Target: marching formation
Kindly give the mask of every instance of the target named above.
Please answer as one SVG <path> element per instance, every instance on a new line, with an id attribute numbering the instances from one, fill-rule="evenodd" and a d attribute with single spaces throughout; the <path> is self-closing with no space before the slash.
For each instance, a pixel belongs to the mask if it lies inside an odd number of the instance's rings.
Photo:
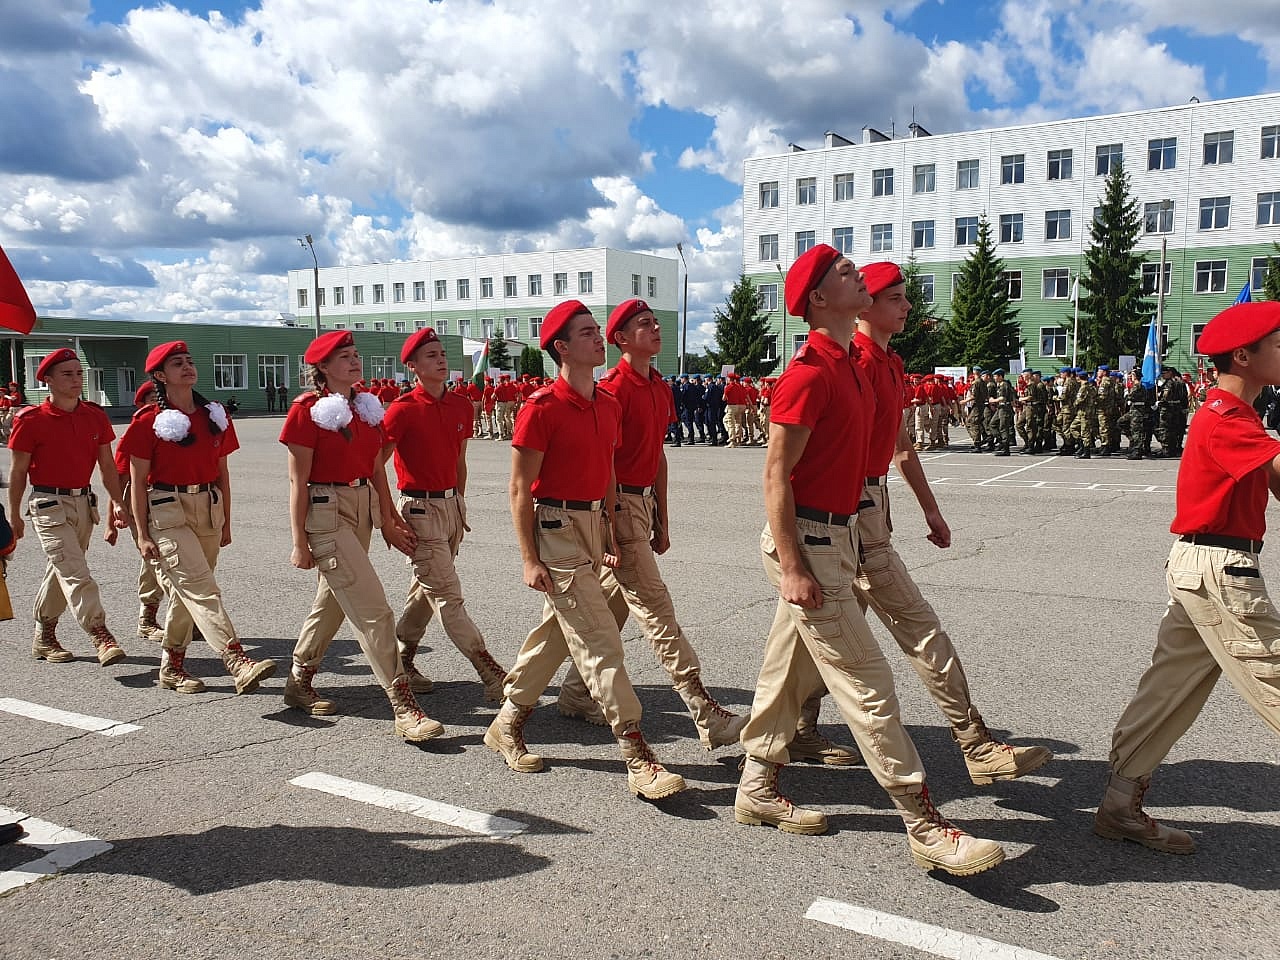
<path id="1" fill-rule="evenodd" d="M 1176 854 L 1195 849 L 1189 834 L 1152 821 L 1141 805 L 1151 774 L 1198 713 L 1221 672 L 1280 733 L 1280 627 L 1258 569 L 1268 495 L 1280 489 L 1280 442 L 1268 437 L 1252 404 L 1266 384 L 1280 383 L 1280 305 L 1235 306 L 1210 322 L 1199 340 L 1217 370 L 1216 382 L 1192 391 L 1168 368 L 1155 391 L 1135 378 L 1063 369 L 1055 376 L 978 371 L 971 382 L 908 375 L 890 343 L 911 310 L 903 274 L 892 262 L 857 267 L 832 247 L 820 244 L 798 258 L 785 278 L 786 307 L 808 325 L 809 339 L 779 377 L 662 378 L 652 365 L 663 344 L 659 322 L 645 300 L 625 300 L 601 327 L 584 303 L 568 300 L 546 314 L 539 341 L 558 371 L 544 382 L 501 376 L 486 388 L 450 380 L 444 345 L 429 327 L 407 339 L 400 358 L 414 382 L 363 389 L 361 359 L 348 331 L 323 333 L 305 351 L 312 387 L 289 404 L 279 440 L 287 449 L 292 565 L 316 572 L 316 596 L 298 634 L 282 691 L 286 705 L 312 715 L 336 715 L 342 707 L 315 685 L 327 648 L 348 620 L 388 701 L 395 735 L 417 743 L 446 735 L 417 699 L 433 687 L 414 659 L 432 617 L 475 670 L 484 699 L 499 705 L 482 741 L 517 775 L 539 772 L 545 763 L 525 742 L 525 723 L 567 659 L 556 705 L 561 714 L 612 729 L 630 792 L 656 802 L 686 790 L 685 779 L 664 767 L 642 733 L 643 710 L 624 663 L 621 628 L 633 617 L 686 707 L 699 740 L 708 751 L 740 743 L 745 755 L 734 803 L 735 821 L 806 836 L 826 832 L 826 816 L 795 804 L 778 789 L 784 764 L 800 760 L 850 767 L 861 757 L 902 818 L 912 859 L 925 868 L 966 876 L 993 868 L 1006 856 L 998 843 L 963 832 L 940 812 L 898 705 L 891 665 L 867 625 L 868 608 L 881 620 L 941 711 L 974 785 L 1019 778 L 1053 760 L 1045 746 L 1009 744 L 993 737 L 966 679 L 960 653 L 894 547 L 886 480 L 892 463 L 921 508 L 932 544 L 945 550 L 952 539 L 917 452 L 947 446 L 949 426 L 965 422 L 977 448 L 1008 456 L 1019 435 L 1025 452 L 1113 456 L 1127 431 L 1131 457 L 1150 456 L 1153 433 L 1168 456 L 1182 455 L 1168 575 L 1170 598 L 1151 665 L 1115 730 L 1109 777 L 1094 832 Z M 95 466 L 107 495 L 107 540 L 128 528 L 140 552 L 138 637 L 160 643 L 158 686 L 178 694 L 199 694 L 205 684 L 186 669 L 185 650 L 199 636 L 219 654 L 238 694 L 249 693 L 275 673 L 275 661 L 252 659 L 241 645 L 214 578 L 219 550 L 233 540 L 230 456 L 239 448 L 234 424 L 221 404 L 205 400 L 186 343 L 174 340 L 150 351 L 135 414 L 119 443 L 104 410 L 82 399 L 83 370 L 74 350 L 54 351 L 38 368 L 50 398 L 12 416 L 9 507 L 16 539 L 31 525 L 46 555 L 46 571 L 34 601 L 33 656 L 55 664 L 73 660 L 56 631 L 68 607 L 105 667 L 124 659 L 85 557 L 101 515 L 91 484 Z M 657 560 L 671 545 L 666 445 L 765 445 L 762 566 L 778 597 L 750 713 L 740 716 L 718 704 L 703 682 L 703 664 L 681 626 Z M 512 444 L 509 505 L 526 586 L 542 594 L 542 611 L 508 669 L 495 658 L 468 612 L 455 561 L 467 530 L 467 441 L 482 432 Z M 398 616 L 368 554 L 375 528 L 412 570 Z M 834 744 L 817 729 L 821 698 L 831 696 L 857 747 Z M 622 358 L 597 382 L 607 340 Z M 1183 446 L 1187 409 L 1198 398 L 1202 405 Z"/>

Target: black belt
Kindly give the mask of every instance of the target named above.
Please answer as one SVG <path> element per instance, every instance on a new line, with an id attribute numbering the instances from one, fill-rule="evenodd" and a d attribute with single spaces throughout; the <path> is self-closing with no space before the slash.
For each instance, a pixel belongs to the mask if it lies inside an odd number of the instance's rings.
<path id="1" fill-rule="evenodd" d="M 604 504 L 603 500 L 588 501 L 549 499 L 551 498 L 535 498 L 535 504 L 539 506 L 578 511 L 593 511 L 600 510 Z"/>
<path id="2" fill-rule="evenodd" d="M 881 485 L 884 478 L 880 476 L 876 476 L 874 477 L 869 477 L 865 478 L 865 485 L 876 486 Z"/>
<path id="3" fill-rule="evenodd" d="M 340 487 L 357 488 L 366 486 L 371 482 L 369 478 L 358 478 L 348 482 L 328 482 L 318 481 L 309 483 L 308 486 L 319 486 Z"/>
<path id="4" fill-rule="evenodd" d="M 91 493 L 91 487 L 68 488 L 33 485 L 32 490 L 37 493 L 60 496 L 83 496 Z"/>
<path id="5" fill-rule="evenodd" d="M 651 486 L 638 486 L 623 484 L 618 484 L 617 488 L 620 492 L 633 495 L 647 496 L 653 492 L 655 487 Z"/>
<path id="6" fill-rule="evenodd" d="M 842 514 L 823 511 L 801 506 L 796 506 L 795 511 L 796 518 L 801 518 L 827 525 L 848 526 L 856 518 L 856 514 Z"/>
<path id="7" fill-rule="evenodd" d="M 455 497 L 457 492 L 455 487 L 439 490 L 421 490 L 403 489 L 399 491 L 402 496 L 412 499 L 445 499 Z"/>
<path id="8" fill-rule="evenodd" d="M 170 492 L 178 492 L 190 494 L 209 492 L 215 489 L 216 484 L 212 483 L 208 483 L 184 485 L 178 485 L 155 482 L 150 485 L 153 489 Z"/>
<path id="9" fill-rule="evenodd" d="M 1185 534 L 1180 536 L 1180 540 L 1198 545 L 1225 548 L 1251 553 L 1261 553 L 1265 541 L 1211 534 Z"/>

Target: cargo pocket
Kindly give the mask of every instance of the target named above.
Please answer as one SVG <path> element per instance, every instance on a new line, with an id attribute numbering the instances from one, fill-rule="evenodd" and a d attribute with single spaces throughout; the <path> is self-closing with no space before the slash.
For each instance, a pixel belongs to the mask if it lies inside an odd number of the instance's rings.
<path id="1" fill-rule="evenodd" d="M 309 493 L 309 504 L 304 529 L 307 533 L 332 534 L 338 529 L 339 515 L 337 497 L 331 492 L 324 492 L 314 491 Z M 313 547 L 313 556 L 315 551 Z"/>
<path id="2" fill-rule="evenodd" d="M 1251 564 L 1242 564 L 1225 566 L 1221 582 L 1224 606 L 1232 613 L 1242 618 L 1270 614 L 1272 608 L 1260 570 Z"/>
<path id="3" fill-rule="evenodd" d="M 211 528 L 216 531 L 221 531 L 225 523 L 225 506 L 220 491 L 216 488 L 209 490 L 209 508 Z"/>
<path id="4" fill-rule="evenodd" d="M 894 550 L 886 544 L 877 549 L 860 550 L 861 560 L 858 573 L 859 585 L 870 592 L 873 603 L 887 610 L 899 610 L 915 599 L 915 591 L 910 584 L 905 573 L 895 561 Z"/>
<path id="5" fill-rule="evenodd" d="M 589 577 L 597 582 L 585 584 L 586 589 L 599 589 L 596 576 L 590 567 L 583 566 L 570 571 L 551 571 L 553 587 L 552 592 L 548 594 L 548 599 L 558 615 L 584 639 L 589 639 L 591 635 L 601 627 L 592 607 L 580 603 L 579 592 L 585 587 L 579 577 Z"/>
<path id="6" fill-rule="evenodd" d="M 172 569 L 177 567 L 180 561 L 179 547 L 177 541 L 169 538 L 157 538 L 156 543 L 160 556 L 160 566 L 165 569 Z"/>
<path id="7" fill-rule="evenodd" d="M 549 568 L 570 568 L 590 563 L 590 559 L 583 555 L 575 529 L 576 518 L 569 516 L 567 511 L 548 511 L 544 510 L 535 515 L 535 527 L 539 560 Z M 595 512 L 582 512 L 584 522 L 600 522 L 599 517 Z"/>
<path id="8" fill-rule="evenodd" d="M 157 530 L 171 529 L 185 525 L 186 521 L 185 511 L 176 493 L 166 493 L 159 491 L 151 491 L 148 497 L 148 525 Z"/>
<path id="9" fill-rule="evenodd" d="M 355 583 L 355 573 L 340 560 L 336 537 L 313 537 L 309 538 L 312 555 L 317 569 L 332 589 L 337 590 L 346 589 Z"/>
<path id="10" fill-rule="evenodd" d="M 839 549 L 833 545 L 815 542 L 831 538 L 802 533 L 800 537 L 800 548 L 802 557 L 811 574 L 820 586 L 824 595 L 824 601 L 830 596 L 839 593 L 850 584 L 842 583 L 842 564 Z"/>
<path id="11" fill-rule="evenodd" d="M 628 543 L 647 542 L 651 536 L 651 532 L 647 527 L 646 520 L 649 512 L 643 508 L 638 509 L 626 498 L 619 498 L 618 505 L 614 518 L 615 538 L 618 543 Z"/>
<path id="12" fill-rule="evenodd" d="M 1202 574 L 1198 571 L 1170 569 L 1166 574 L 1171 595 L 1183 608 L 1193 623 L 1202 626 L 1212 626 L 1222 623 L 1221 614 L 1216 603 L 1210 599 L 1204 587 Z"/>
<path id="13" fill-rule="evenodd" d="M 1235 640 L 1225 641 L 1223 645 L 1227 653 L 1242 664 L 1259 682 L 1265 685 L 1271 704 L 1280 703 L 1280 638 L 1266 640 Z"/>
<path id="14" fill-rule="evenodd" d="M 803 623 L 820 658 L 834 667 L 846 670 L 861 664 L 867 659 L 867 652 L 850 625 L 846 622 L 842 603 L 828 602 L 824 599 L 823 607 L 816 609 L 808 609 L 792 604 L 792 608 Z"/>
<path id="15" fill-rule="evenodd" d="M 60 499 L 43 497 L 30 499 L 28 507 L 28 514 L 33 526 L 38 529 L 47 529 L 67 523 L 65 507 Z"/>

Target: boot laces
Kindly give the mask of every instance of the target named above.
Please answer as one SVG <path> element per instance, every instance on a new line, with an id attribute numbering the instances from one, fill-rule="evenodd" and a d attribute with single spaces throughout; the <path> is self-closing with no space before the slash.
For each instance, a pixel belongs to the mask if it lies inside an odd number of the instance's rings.
<path id="1" fill-rule="evenodd" d="M 773 794 L 773 797 L 777 803 L 789 809 L 793 809 L 794 805 L 790 799 L 782 793 L 779 787 L 779 777 L 783 764 L 775 764 L 767 780 L 767 785 Z"/>
<path id="2" fill-rule="evenodd" d="M 314 689 L 312 681 L 317 672 L 317 668 L 311 667 L 300 667 L 299 672 L 301 676 L 295 677 L 294 681 L 302 690 L 305 694 L 314 699 L 319 699 L 318 695 Z"/>
<path id="3" fill-rule="evenodd" d="M 964 832 L 957 828 L 940 813 L 932 802 L 927 786 L 923 786 L 920 798 L 921 807 L 927 821 L 936 828 L 940 830 L 951 840 L 958 840 Z"/>
<path id="4" fill-rule="evenodd" d="M 722 706 L 706 689 L 699 676 L 689 681 L 695 695 L 701 697 L 706 703 L 713 714 L 725 719 L 731 719 L 737 716 Z"/>
<path id="5" fill-rule="evenodd" d="M 159 604 L 145 604 L 141 619 L 144 625 L 151 627 L 158 627 L 157 615 Z"/>
<path id="6" fill-rule="evenodd" d="M 192 679 L 185 669 L 185 651 L 181 650 L 167 650 L 167 669 L 170 675 L 182 680 Z"/>
<path id="7" fill-rule="evenodd" d="M 247 667 L 251 667 L 256 663 L 252 659 L 248 657 L 243 648 L 238 642 L 228 644 L 226 651 L 226 667 L 232 672 L 237 672 L 242 668 Z"/>
<path id="8" fill-rule="evenodd" d="M 483 668 L 489 671 L 495 676 L 501 676 L 505 677 L 507 671 L 498 663 L 489 651 L 486 649 L 481 651 L 476 655 L 476 659 Z"/>
<path id="9" fill-rule="evenodd" d="M 1130 812 L 1141 821 L 1146 824 L 1151 824 L 1155 821 L 1148 815 L 1143 807 L 1143 800 L 1146 792 L 1149 786 L 1149 782 L 1143 782 L 1139 781 L 1137 786 L 1133 793 Z"/>
<path id="10" fill-rule="evenodd" d="M 410 714 L 416 722 L 426 718 L 426 714 L 417 702 L 409 683 L 407 675 L 395 681 L 392 688 L 396 701 L 396 705 Z"/>
<path id="11" fill-rule="evenodd" d="M 641 760 L 652 773 L 656 774 L 664 769 L 643 736 L 638 730 L 632 733 L 624 734 L 635 744 L 637 751 L 637 759 Z"/>
<path id="12" fill-rule="evenodd" d="M 56 637 L 56 627 L 57 621 L 40 620 L 40 642 L 45 645 L 49 645 L 60 649 L 60 645 Z"/>
<path id="13" fill-rule="evenodd" d="M 513 704 L 516 709 L 510 725 L 510 736 L 516 746 L 523 752 L 528 752 L 523 735 L 523 730 L 526 722 L 532 711 Z"/>
<path id="14" fill-rule="evenodd" d="M 995 738 L 991 733 L 984 720 L 980 718 L 973 722 L 980 739 L 979 742 L 987 744 L 993 749 L 1004 752 L 1011 755 L 1015 752 L 1012 746 Z"/>
<path id="15" fill-rule="evenodd" d="M 92 629 L 91 635 L 96 646 L 107 649 L 114 647 L 118 647 L 118 644 L 105 625 L 98 625 Z"/>

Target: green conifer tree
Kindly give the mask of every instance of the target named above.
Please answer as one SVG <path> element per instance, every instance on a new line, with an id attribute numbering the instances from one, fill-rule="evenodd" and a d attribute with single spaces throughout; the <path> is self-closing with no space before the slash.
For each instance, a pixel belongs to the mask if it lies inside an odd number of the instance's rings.
<path id="1" fill-rule="evenodd" d="M 910 372 L 929 372 L 938 365 L 942 357 L 943 337 L 938 317 L 933 313 L 933 304 L 926 301 L 919 265 L 914 258 L 909 259 L 903 271 L 905 281 L 905 294 L 912 306 L 902 331 L 891 338 L 890 344 L 902 358 L 906 370 Z"/>
<path id="2" fill-rule="evenodd" d="M 763 359 L 770 330 L 766 313 L 761 310 L 758 292 L 752 281 L 743 274 L 735 284 L 727 298 L 724 307 L 715 311 L 717 350 L 708 349 L 707 354 L 717 373 L 722 365 L 732 364 L 738 374 L 756 377 L 771 373 L 779 361 Z"/>
<path id="3" fill-rule="evenodd" d="M 1021 339 L 1016 310 L 1010 305 L 1008 283 L 1003 260 L 996 255 L 988 219 L 984 214 L 979 221 L 977 243 L 974 250 L 962 265 L 958 282 L 952 296 L 952 316 L 944 327 L 944 353 L 952 363 L 988 368 L 1004 366 L 1020 352 Z"/>

